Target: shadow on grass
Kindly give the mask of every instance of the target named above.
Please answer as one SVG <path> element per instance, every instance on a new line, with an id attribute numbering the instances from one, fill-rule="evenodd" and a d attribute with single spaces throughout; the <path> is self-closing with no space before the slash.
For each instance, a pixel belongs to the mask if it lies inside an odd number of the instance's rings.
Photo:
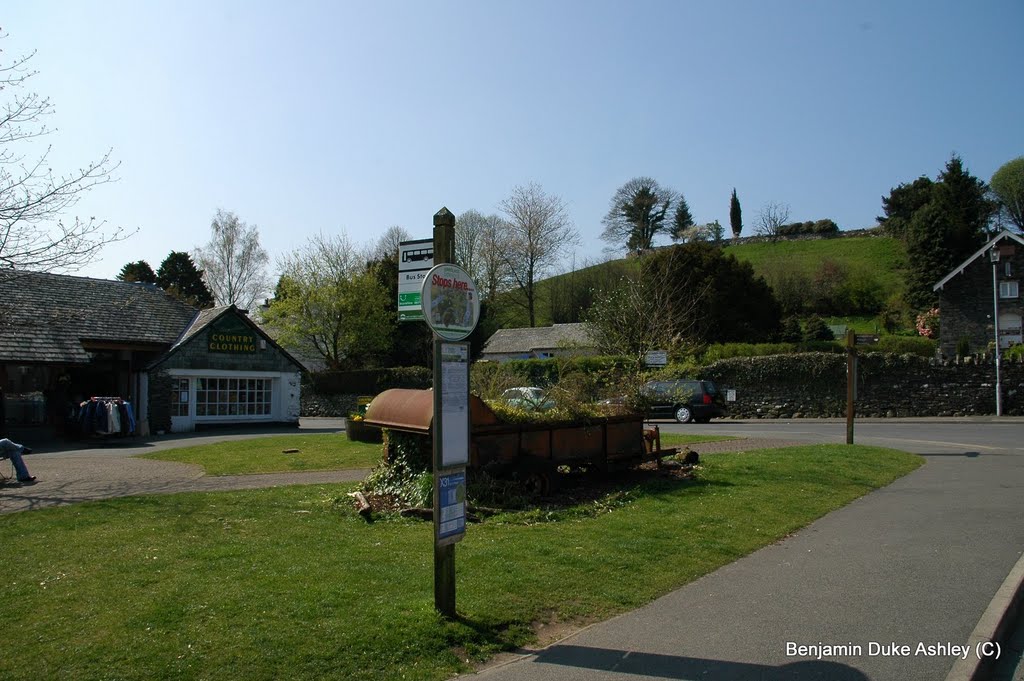
<path id="1" fill-rule="evenodd" d="M 579 473 L 558 475 L 553 490 L 545 494 L 531 493 L 522 481 L 474 476 L 470 478 L 469 493 L 469 510 L 479 518 L 495 516 L 512 521 L 518 516 L 531 521 L 544 520 L 552 521 L 591 515 L 627 505 L 640 498 L 666 498 L 676 496 L 682 490 L 690 490 L 699 494 L 705 489 L 735 486 L 730 482 L 700 478 L 700 470 L 655 467 L 612 473 Z"/>

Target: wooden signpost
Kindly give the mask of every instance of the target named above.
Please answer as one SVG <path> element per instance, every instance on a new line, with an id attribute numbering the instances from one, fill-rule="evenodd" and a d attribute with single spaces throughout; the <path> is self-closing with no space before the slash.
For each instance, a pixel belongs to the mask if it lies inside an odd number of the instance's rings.
<path id="1" fill-rule="evenodd" d="M 422 316 L 434 332 L 433 415 L 433 450 L 434 586 L 435 608 L 446 617 L 456 617 L 455 544 L 464 536 L 466 513 L 466 466 L 469 460 L 470 410 L 469 375 L 470 345 L 462 341 L 474 330 L 479 318 L 479 300 L 475 284 L 465 271 L 453 264 L 455 215 L 443 207 L 433 218 L 433 267 L 424 278 L 421 291 Z"/>

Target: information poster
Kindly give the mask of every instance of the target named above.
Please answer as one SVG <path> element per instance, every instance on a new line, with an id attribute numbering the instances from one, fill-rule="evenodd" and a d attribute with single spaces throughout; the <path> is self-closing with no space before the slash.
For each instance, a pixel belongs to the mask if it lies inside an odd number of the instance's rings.
<path id="1" fill-rule="evenodd" d="M 438 508 L 439 512 L 438 521 L 435 525 L 436 529 L 436 540 L 439 545 L 456 542 L 461 539 L 465 532 L 466 510 L 466 477 L 465 470 L 440 474 L 438 478 Z"/>
<path id="2" fill-rule="evenodd" d="M 467 465 L 469 458 L 470 404 L 469 381 L 469 345 L 464 343 L 445 343 L 441 342 L 441 419 L 442 453 L 440 467 L 445 468 Z"/>

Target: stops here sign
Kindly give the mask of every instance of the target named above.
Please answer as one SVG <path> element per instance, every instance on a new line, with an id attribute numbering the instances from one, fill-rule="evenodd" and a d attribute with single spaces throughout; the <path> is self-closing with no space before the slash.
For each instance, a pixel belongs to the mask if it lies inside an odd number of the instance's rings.
<path id="1" fill-rule="evenodd" d="M 452 264 L 441 264 L 432 268 L 424 279 L 421 291 L 422 308 L 428 324 L 437 336 L 445 340 L 458 341 L 465 339 L 475 329 L 480 313 L 480 304 L 475 284 L 470 276 L 461 268 Z"/>

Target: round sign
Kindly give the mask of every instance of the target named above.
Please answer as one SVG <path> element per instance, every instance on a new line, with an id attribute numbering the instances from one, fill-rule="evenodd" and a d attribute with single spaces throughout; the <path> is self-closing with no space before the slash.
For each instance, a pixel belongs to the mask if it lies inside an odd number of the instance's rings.
<path id="1" fill-rule="evenodd" d="M 421 291 L 421 300 L 423 313 L 428 324 L 435 334 L 444 340 L 459 341 L 470 335 L 479 321 L 480 303 L 475 284 L 468 274 L 461 268 L 456 265 L 447 263 L 435 266 L 426 274 Z"/>

